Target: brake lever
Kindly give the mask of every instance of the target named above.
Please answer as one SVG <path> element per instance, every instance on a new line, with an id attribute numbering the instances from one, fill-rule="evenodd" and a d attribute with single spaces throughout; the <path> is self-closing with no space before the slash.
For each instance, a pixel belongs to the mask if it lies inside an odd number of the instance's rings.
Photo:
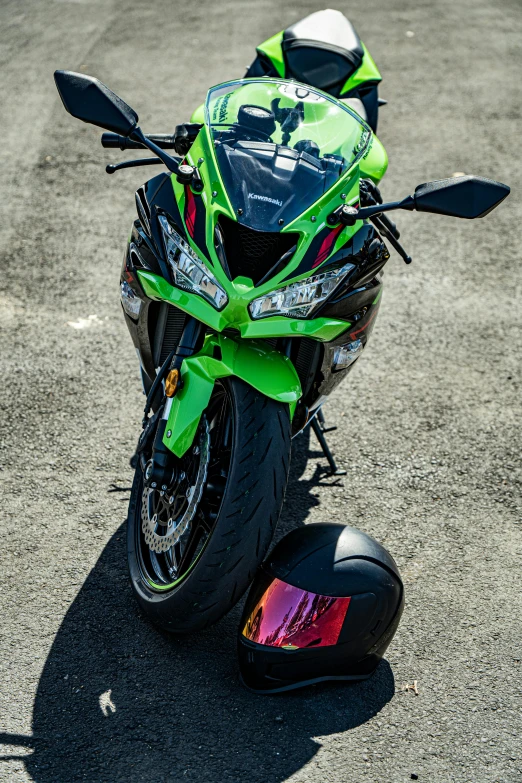
<path id="1" fill-rule="evenodd" d="M 406 264 L 410 264 L 412 260 L 396 237 L 382 219 L 383 215 L 374 215 L 369 218 L 380 232 L 394 248 L 403 259 Z"/>
<path id="2" fill-rule="evenodd" d="M 144 159 L 138 159 L 127 161 L 122 162 L 117 164 L 108 164 L 105 169 L 107 174 L 112 174 L 121 169 L 133 167 L 162 164 L 164 162 L 157 158 L 146 158 Z"/>

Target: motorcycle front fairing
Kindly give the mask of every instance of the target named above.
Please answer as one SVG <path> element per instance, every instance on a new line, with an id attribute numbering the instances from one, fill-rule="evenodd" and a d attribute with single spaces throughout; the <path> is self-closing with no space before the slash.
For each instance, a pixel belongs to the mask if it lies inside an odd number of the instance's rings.
<path id="1" fill-rule="evenodd" d="M 244 354 L 251 350 L 255 361 L 243 363 L 243 380 L 269 396 L 279 399 L 269 383 L 259 387 L 258 361 L 263 348 L 253 340 L 304 336 L 323 343 L 341 340 L 353 323 L 348 316 L 352 303 L 344 308 L 338 304 L 333 318 L 319 311 L 307 317 L 272 314 L 252 317 L 252 302 L 304 280 L 355 261 L 348 277 L 352 289 L 357 290 L 357 280 L 368 267 L 372 238 L 353 244 L 364 224 L 360 220 L 352 227 L 331 226 L 326 219 L 338 205 L 359 203 L 359 182 L 362 175 L 378 182 L 386 170 L 387 158 L 381 144 L 357 114 L 325 93 L 282 80 L 252 79 L 224 84 L 210 90 L 206 105 L 206 122 L 185 158 L 187 164 L 197 167 L 202 189 L 180 183 L 173 174 L 153 193 L 150 187 L 146 193 L 151 216 L 148 242 L 155 247 L 162 270 L 145 264 L 135 270 L 142 296 L 147 300 L 167 302 L 203 323 L 215 334 L 226 332 Z M 172 263 L 167 254 L 159 218 L 167 219 L 173 231 L 199 259 L 226 296 L 226 304 L 219 309 L 203 297 L 176 284 Z M 235 373 L 234 364 L 212 356 L 212 371 L 207 374 L 205 392 L 190 399 L 188 392 L 180 395 L 166 429 L 165 444 L 178 455 L 191 445 L 188 433 L 195 431 L 213 379 Z M 245 122 L 245 107 L 254 107 L 254 126 L 263 110 L 276 117 L 269 135 Z M 201 363 L 209 365 L 206 347 L 198 358 L 199 380 L 188 380 L 196 368 L 184 361 L 186 388 L 201 386 Z M 273 377 L 279 373 L 289 381 L 287 358 L 278 365 L 268 345 Z M 247 249 L 268 247 L 267 252 L 233 255 L 233 248 L 243 242 Z M 295 371 L 292 379 L 292 407 L 301 393 Z M 189 431 L 175 422 L 191 421 Z M 374 290 L 368 295 L 377 301 L 380 291 Z M 362 316 L 359 307 L 355 320 Z"/>

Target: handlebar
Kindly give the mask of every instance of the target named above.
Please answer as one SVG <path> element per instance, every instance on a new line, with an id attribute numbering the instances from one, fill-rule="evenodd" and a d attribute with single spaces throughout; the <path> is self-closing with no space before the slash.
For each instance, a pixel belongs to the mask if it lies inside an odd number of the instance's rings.
<path id="1" fill-rule="evenodd" d="M 101 137 L 101 143 L 104 148 L 116 148 L 121 150 L 134 149 L 144 149 L 145 145 L 132 140 L 127 137 L 113 133 L 103 133 Z M 175 136 L 167 134 L 147 134 L 147 137 L 159 147 L 162 149 L 175 149 L 174 144 Z"/>

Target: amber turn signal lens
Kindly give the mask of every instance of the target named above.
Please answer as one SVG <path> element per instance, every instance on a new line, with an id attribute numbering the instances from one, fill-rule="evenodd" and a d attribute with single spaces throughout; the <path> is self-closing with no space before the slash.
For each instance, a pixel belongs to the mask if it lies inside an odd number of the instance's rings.
<path id="1" fill-rule="evenodd" d="M 179 369 L 172 369 L 167 376 L 165 383 L 165 393 L 167 397 L 173 397 L 175 394 L 179 386 L 180 378 Z"/>

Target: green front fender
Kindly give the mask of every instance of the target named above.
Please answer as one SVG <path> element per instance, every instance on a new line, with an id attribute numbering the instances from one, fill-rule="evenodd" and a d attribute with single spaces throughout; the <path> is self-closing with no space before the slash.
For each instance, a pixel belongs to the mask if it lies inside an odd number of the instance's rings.
<path id="1" fill-rule="evenodd" d="M 300 382 L 295 369 L 288 358 L 261 340 L 242 340 L 220 334 L 211 334 L 206 337 L 204 345 L 200 352 L 184 360 L 181 369 L 182 387 L 175 397 L 168 399 L 166 411 L 168 415 L 163 442 L 176 456 L 181 457 L 192 444 L 201 416 L 208 405 L 216 379 L 232 376 L 238 377 L 269 398 L 289 404 L 291 416 L 302 393 Z"/>

